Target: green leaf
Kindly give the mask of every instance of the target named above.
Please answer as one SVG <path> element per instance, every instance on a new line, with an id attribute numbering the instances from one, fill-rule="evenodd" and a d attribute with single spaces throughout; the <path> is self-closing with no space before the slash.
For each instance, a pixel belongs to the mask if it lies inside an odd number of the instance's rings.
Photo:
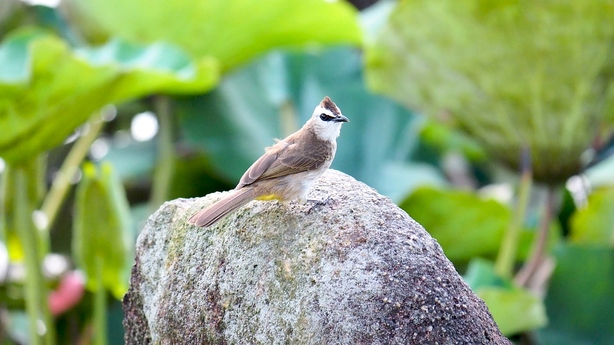
<path id="1" fill-rule="evenodd" d="M 614 187 L 605 187 L 594 191 L 589 197 L 587 207 L 580 209 L 572 216 L 571 220 L 570 241 L 577 244 L 584 244 L 607 245 L 614 249 L 614 211 Z"/>
<path id="2" fill-rule="evenodd" d="M 502 333 L 507 336 L 544 327 L 548 321 L 544 304 L 540 298 L 520 288 L 508 289 L 497 287 L 483 287 L 474 291 L 487 305 Z"/>
<path id="3" fill-rule="evenodd" d="M 119 299 L 127 291 L 129 271 L 132 259 L 132 234 L 130 218 L 130 211 L 124 190 L 117 176 L 113 173 L 111 165 L 103 164 L 100 170 L 94 165 L 90 163 L 85 163 L 83 169 L 83 178 L 77 187 L 75 205 L 75 215 L 73 227 L 73 255 L 78 265 L 87 275 L 87 288 L 93 291 L 103 288 L 109 289 Z M 102 269 L 102 281 L 96 279 Z"/>
<path id="4" fill-rule="evenodd" d="M 580 170 L 580 154 L 591 145 L 596 132 L 608 126 L 614 113 L 614 62 L 611 45 L 614 38 L 614 5 L 611 0 L 596 0 L 559 2 L 555 1 L 526 1 L 446 0 L 440 1 L 409 0 L 400 1 L 376 40 L 366 48 L 367 82 L 372 89 L 392 97 L 410 107 L 417 108 L 434 117 L 451 119 L 455 126 L 474 137 L 494 159 L 518 170 L 520 153 L 523 147 L 531 148 L 534 178 L 549 184 L 563 182 Z"/>
<path id="5" fill-rule="evenodd" d="M 150 43 L 160 41 L 170 42 L 179 46 L 195 56 L 213 56 L 222 62 L 223 70 L 229 70 L 274 47 L 303 46 L 316 42 L 327 44 L 347 43 L 360 44 L 361 38 L 355 10 L 349 3 L 342 1 L 307 0 L 292 2 L 284 0 L 264 0 L 260 1 L 240 0 L 227 1 L 219 0 L 158 0 L 154 2 L 146 0 L 71 0 L 75 10 L 82 16 L 82 22 L 87 25 L 98 24 L 98 29 L 111 35 L 133 41 Z"/>
<path id="6" fill-rule="evenodd" d="M 111 93 L 107 96 L 117 102 L 155 92 L 177 94 L 201 93 L 209 90 L 216 86 L 219 77 L 218 64 L 214 59 L 206 58 L 194 61 L 182 51 L 174 46 L 164 43 L 154 43 L 148 46 L 137 45 L 116 39 L 100 47 L 94 48 L 83 48 L 75 50 L 77 57 L 84 59 L 95 68 L 103 68 L 116 75 L 111 76 L 117 79 L 114 86 L 107 90 Z"/>
<path id="7" fill-rule="evenodd" d="M 549 287 L 545 301 L 550 321 L 548 326 L 538 332 L 539 343 L 563 345 L 588 344 L 603 345 L 614 343 L 614 310 L 611 305 L 614 300 L 614 249 L 605 246 L 565 244 L 561 244 L 555 252 L 555 256 L 557 265 L 550 281 Z"/>
<path id="8" fill-rule="evenodd" d="M 465 280 L 472 289 L 487 305 L 502 333 L 508 336 L 522 332 L 536 329 L 546 325 L 547 320 L 544 303 L 539 297 L 535 296 L 523 289 L 515 286 L 510 280 L 506 280 L 496 275 L 493 262 L 481 259 L 475 259 L 470 262 L 465 276 Z"/>
<path id="9" fill-rule="evenodd" d="M 462 191 L 452 191 L 440 190 L 428 187 L 418 189 L 404 201 L 400 205 L 408 214 L 422 225 L 441 245 L 447 257 L 454 261 L 466 261 L 475 256 L 491 256 L 495 254 L 499 247 L 505 230 L 511 219 L 511 211 L 505 206 L 494 200 L 483 200 L 474 194 Z"/>
<path id="10" fill-rule="evenodd" d="M 113 41 L 99 48 L 83 48 L 73 52 L 65 42 L 54 36 L 38 30 L 24 29 L 13 33 L 0 44 L 0 126 L 3 130 L 0 136 L 0 156 L 10 163 L 20 162 L 59 144 L 78 126 L 87 120 L 93 112 L 110 103 L 118 102 L 156 92 L 167 93 L 185 93 L 202 92 L 211 88 L 216 84 L 219 72 L 217 64 L 208 58 L 194 63 L 183 53 L 170 45 L 158 44 L 147 47 L 131 45 L 120 41 Z"/>
<path id="11" fill-rule="evenodd" d="M 464 279 L 471 288 L 475 291 L 485 287 L 497 287 L 507 289 L 512 289 L 514 286 L 512 282 L 503 278 L 498 276 L 495 271 L 493 262 L 480 258 L 475 258 L 470 261 L 464 276 Z"/>
<path id="12" fill-rule="evenodd" d="M 279 110 L 267 91 L 277 86 L 267 84 L 267 80 L 261 77 L 267 74 L 257 69 L 247 69 L 234 72 L 226 76 L 220 83 L 220 87 L 205 95 L 180 99 L 176 108 L 176 112 L 180 117 L 187 142 L 200 148 L 209 156 L 213 164 L 212 171 L 231 182 L 236 183 L 251 163 L 264 153 L 264 148 L 274 144 L 273 138 L 282 137 L 279 120 Z"/>

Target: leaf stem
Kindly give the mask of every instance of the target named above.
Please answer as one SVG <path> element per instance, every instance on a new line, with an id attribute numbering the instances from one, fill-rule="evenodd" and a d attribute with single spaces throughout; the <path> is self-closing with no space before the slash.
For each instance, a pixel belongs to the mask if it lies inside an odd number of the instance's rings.
<path id="1" fill-rule="evenodd" d="M 96 289 L 94 293 L 94 332 L 95 336 L 94 341 L 95 345 L 107 345 L 107 315 L 106 292 L 103 281 L 103 260 L 99 255 L 96 259 Z"/>
<path id="2" fill-rule="evenodd" d="M 522 268 L 517 274 L 514 280 L 520 286 L 526 287 L 529 283 L 531 279 L 537 271 L 539 267 L 545 259 L 545 250 L 548 240 L 550 224 L 553 217 L 556 200 L 556 194 L 553 187 L 549 186 L 547 192 L 547 197 L 545 203 L 545 209 L 540 224 L 540 228 L 538 236 L 535 240 L 532 252 L 529 258 L 525 263 Z"/>
<path id="3" fill-rule="evenodd" d="M 154 96 L 154 108 L 160 123 L 157 145 L 158 154 L 158 158 L 154 175 L 150 203 L 152 210 L 155 210 L 167 200 L 174 170 L 174 156 L 173 127 L 170 100 L 168 96 L 160 95 Z"/>
<path id="4" fill-rule="evenodd" d="M 26 267 L 25 286 L 25 295 L 26 309 L 29 321 L 30 335 L 31 344 L 42 344 L 39 329 L 42 320 L 45 328 L 44 333 L 45 344 L 51 345 L 55 343 L 55 330 L 51 317 L 48 304 L 48 293 L 44 279 L 42 275 L 41 268 L 42 256 L 45 254 L 39 252 L 40 247 L 40 235 L 33 224 L 32 215 L 34 209 L 33 204 L 28 198 L 28 184 L 35 182 L 28 179 L 28 176 L 35 176 L 27 171 L 28 167 L 34 167 L 33 163 L 27 165 L 15 167 L 14 188 L 13 194 L 15 199 L 15 227 L 24 251 L 24 258 Z"/>
<path id="5" fill-rule="evenodd" d="M 48 233 L 68 192 L 69 188 L 71 184 L 71 180 L 84 159 L 91 145 L 98 136 L 105 123 L 101 118 L 101 113 L 104 109 L 96 113 L 88 120 L 89 128 L 87 133 L 76 141 L 63 163 L 60 169 L 53 180 L 51 187 L 44 200 L 41 207 L 41 211 L 46 215 L 47 219 L 46 221 L 45 232 Z"/>
<path id="6" fill-rule="evenodd" d="M 518 192 L 518 197 L 513 218 L 508 227 L 504 236 L 498 256 L 495 265 L 495 270 L 498 275 L 507 278 L 512 278 L 513 269 L 516 259 L 519 239 L 530 197 L 532 185 L 532 175 L 530 149 L 524 146 L 522 153 L 521 160 L 521 177 Z"/>

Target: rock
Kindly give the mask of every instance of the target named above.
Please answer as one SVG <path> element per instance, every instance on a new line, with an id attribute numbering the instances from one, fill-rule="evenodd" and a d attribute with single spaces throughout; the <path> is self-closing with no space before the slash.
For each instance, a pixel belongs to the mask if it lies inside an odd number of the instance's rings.
<path id="1" fill-rule="evenodd" d="M 190 227 L 186 222 L 189 217 L 203 207 L 219 199 L 222 193 L 215 193 L 199 199 L 180 199 L 165 203 L 148 221 L 138 240 L 136 262 L 133 268 L 130 288 L 124 300 L 126 344 L 486 344 L 511 344 L 501 334 L 484 303 L 465 284 L 436 241 L 417 223 L 388 199 L 367 186 L 340 172 L 329 170 L 315 185 L 308 197 L 320 202 L 282 205 L 274 201 L 254 201 L 209 228 Z"/>

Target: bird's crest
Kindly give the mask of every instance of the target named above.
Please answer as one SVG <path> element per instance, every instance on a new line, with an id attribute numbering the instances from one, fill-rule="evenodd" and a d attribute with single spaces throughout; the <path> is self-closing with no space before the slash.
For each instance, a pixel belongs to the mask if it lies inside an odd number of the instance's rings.
<path id="1" fill-rule="evenodd" d="M 326 96 L 319 105 L 325 109 L 330 110 L 333 114 L 337 115 L 341 114 L 340 110 L 339 109 L 333 101 L 327 96 Z"/>

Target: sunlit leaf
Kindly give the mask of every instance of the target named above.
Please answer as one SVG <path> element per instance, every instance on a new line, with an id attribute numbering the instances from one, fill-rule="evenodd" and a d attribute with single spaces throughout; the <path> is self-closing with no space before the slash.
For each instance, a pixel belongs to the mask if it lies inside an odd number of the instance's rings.
<path id="1" fill-rule="evenodd" d="M 132 231 L 128 204 L 123 187 L 118 178 L 113 172 L 111 166 L 106 164 L 99 169 L 91 163 L 85 163 L 83 170 L 83 179 L 77 188 L 75 204 L 75 215 L 73 227 L 73 255 L 78 265 L 87 275 L 87 287 L 91 290 L 105 288 L 113 292 L 116 298 L 120 298 L 127 290 L 129 271 L 131 265 Z M 97 280 L 98 275 L 102 277 L 102 281 Z"/>
<path id="2" fill-rule="evenodd" d="M 538 180 L 550 184 L 560 183 L 579 171 L 581 153 L 590 146 L 598 130 L 612 121 L 614 110 L 614 62 L 611 43 L 614 39 L 614 3 L 610 0 L 567 1 L 491 1 L 479 0 L 457 1 L 401 0 L 376 40 L 367 47 L 367 80 L 372 89 L 393 97 L 407 106 L 416 108 L 436 118 L 444 118 L 473 137 L 483 145 L 492 158 L 517 170 L 522 147 L 531 148 L 534 177 Z"/>
<path id="3" fill-rule="evenodd" d="M 132 41 L 151 43 L 159 41 L 164 41 L 176 44 L 195 56 L 213 56 L 222 62 L 223 70 L 228 70 L 274 47 L 302 46 L 316 42 L 328 44 L 343 43 L 360 44 L 361 37 L 355 11 L 349 3 L 342 1 L 304 0 L 300 1 L 270 0 L 253 1 L 247 0 L 202 0 L 198 1 L 188 0 L 70 0 L 76 15 L 85 26 L 97 24 L 100 31 Z"/>
<path id="4" fill-rule="evenodd" d="M 0 156 L 10 163 L 22 161 L 59 144 L 78 126 L 104 105 L 154 93 L 181 93 L 200 92 L 210 89 L 216 84 L 219 72 L 217 64 L 211 60 L 203 59 L 195 63 L 179 50 L 169 45 L 157 44 L 147 47 L 131 45 L 120 41 L 113 41 L 99 48 L 83 48 L 73 52 L 63 40 L 39 30 L 25 29 L 13 33 L 0 44 L 0 134 Z"/>
<path id="5" fill-rule="evenodd" d="M 586 208 L 580 209 L 571 217 L 571 229 L 570 240 L 574 243 L 585 244 L 608 245 L 614 249 L 614 187 L 604 187 L 593 192 L 588 199 L 588 204 Z"/>
<path id="6" fill-rule="evenodd" d="M 507 289 L 496 287 L 483 287 L 475 291 L 478 296 L 485 301 L 498 326 L 503 334 L 508 336 L 522 332 L 541 328 L 547 324 L 547 317 L 543 301 L 538 297 L 525 290 L 519 288 L 511 289 Z"/>
<path id="7" fill-rule="evenodd" d="M 495 200 L 483 200 L 474 194 L 461 191 L 447 191 L 425 187 L 417 190 L 401 203 L 400 207 L 423 226 L 441 245 L 447 257 L 454 261 L 458 260 L 465 261 L 475 256 L 483 256 L 494 255 L 499 247 L 505 230 L 511 219 L 511 210 Z"/>

